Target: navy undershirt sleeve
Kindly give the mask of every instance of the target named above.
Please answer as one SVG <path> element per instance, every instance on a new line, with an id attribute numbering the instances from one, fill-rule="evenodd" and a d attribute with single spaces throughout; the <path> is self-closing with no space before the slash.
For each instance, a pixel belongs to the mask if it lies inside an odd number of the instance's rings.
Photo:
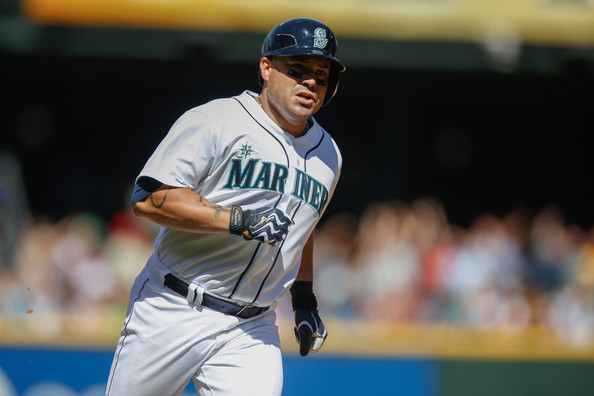
<path id="1" fill-rule="evenodd" d="M 134 188 L 131 199 L 131 205 L 133 205 L 137 202 L 143 199 L 163 185 L 161 182 L 151 177 L 144 176 L 139 178 Z"/>

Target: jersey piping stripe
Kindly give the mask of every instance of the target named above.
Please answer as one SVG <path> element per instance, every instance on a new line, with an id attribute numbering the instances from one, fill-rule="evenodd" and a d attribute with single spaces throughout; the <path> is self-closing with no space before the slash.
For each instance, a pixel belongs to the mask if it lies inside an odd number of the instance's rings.
<path id="1" fill-rule="evenodd" d="M 233 291 L 229 294 L 228 298 L 232 298 L 241 283 L 247 272 L 253 264 L 258 251 L 260 249 L 261 245 L 262 244 L 258 244 L 254 250 L 254 252 L 245 270 L 243 271 L 235 285 Z"/>
<path id="2" fill-rule="evenodd" d="M 128 318 L 124 325 L 124 330 L 125 336 L 123 337 L 121 345 L 119 349 L 116 353 L 115 361 L 114 365 L 113 372 L 109 381 L 109 386 L 106 395 L 110 395 L 111 386 L 113 382 L 113 378 L 115 375 L 118 363 L 119 363 L 119 358 L 124 346 L 127 336 L 128 336 L 127 327 L 132 318 L 134 314 L 134 310 L 132 309 Z M 140 289 L 136 298 L 134 301 L 135 304 L 139 300 L 142 292 L 150 278 L 147 278 Z"/>
<path id="3" fill-rule="evenodd" d="M 307 159 L 309 155 L 321 145 L 325 137 L 325 132 L 322 132 L 322 135 L 318 143 L 313 147 L 309 150 L 307 152 L 305 155 L 304 162 L 304 170 L 307 174 Z"/>
<path id="4" fill-rule="evenodd" d="M 263 288 L 265 282 L 269 276 L 276 263 L 282 247 L 283 241 L 276 255 L 274 262 L 260 286 L 260 287 L 256 296 L 252 301 L 252 303 L 256 301 L 260 294 Z M 324 134 L 323 132 L 321 138 L 317 144 L 309 150 L 307 152 L 304 157 L 304 172 L 307 173 L 307 159 L 310 154 L 319 147 L 324 139 Z M 297 207 L 291 216 L 292 220 L 295 216 L 299 210 L 302 204 L 300 201 Z"/>
<path id="5" fill-rule="evenodd" d="M 251 114 L 247 108 L 236 98 L 234 98 L 239 104 L 254 121 L 265 131 L 274 139 L 275 139 L 285 154 L 286 159 L 287 163 L 287 168 L 290 168 L 290 159 L 288 154 L 285 148 L 280 140 Z M 256 255 L 259 249 L 261 244 L 258 244 L 250 261 L 236 283 L 233 290 L 228 298 L 232 298 L 250 269 L 253 265 L 255 260 Z M 267 278 L 267 275 L 262 282 L 258 292 L 254 298 L 253 301 L 257 299 L 262 289 L 263 285 Z M 282 199 L 282 195 L 280 195 L 274 206 L 276 208 Z M 269 271 L 270 272 L 275 265 L 278 253 Z M 279 247 L 279 252 L 282 247 L 282 243 Z"/>
<path id="6" fill-rule="evenodd" d="M 265 282 L 268 278 L 274 267 L 276 263 L 282 247 L 285 241 L 283 240 L 276 255 L 272 266 L 271 266 L 259 288 L 258 292 L 252 302 L 253 303 L 255 302 L 261 293 L 263 286 Z M 294 219 L 295 216 L 302 204 L 300 201 L 297 207 L 291 216 L 291 219 Z"/>

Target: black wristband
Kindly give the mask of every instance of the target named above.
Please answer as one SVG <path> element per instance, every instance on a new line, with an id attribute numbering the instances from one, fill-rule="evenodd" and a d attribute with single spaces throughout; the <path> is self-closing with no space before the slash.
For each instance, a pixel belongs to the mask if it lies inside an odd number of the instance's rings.
<path id="1" fill-rule="evenodd" d="M 245 224 L 245 219 L 249 217 L 249 213 L 243 211 L 239 206 L 233 205 L 231 209 L 230 223 L 229 224 L 230 233 L 233 234 L 242 236 L 247 227 Z"/>
<path id="2" fill-rule="evenodd" d="M 317 308 L 317 301 L 315 296 L 313 292 L 313 281 L 295 281 L 292 286 L 290 290 L 293 310 L 313 310 Z"/>

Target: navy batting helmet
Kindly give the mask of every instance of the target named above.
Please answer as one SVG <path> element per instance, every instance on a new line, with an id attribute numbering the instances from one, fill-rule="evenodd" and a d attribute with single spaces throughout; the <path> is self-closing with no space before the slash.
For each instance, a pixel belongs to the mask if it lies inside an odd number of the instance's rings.
<path id="1" fill-rule="evenodd" d="M 320 22 L 312 19 L 302 18 L 297 18 L 289 20 L 278 25 L 270 31 L 263 43 L 261 57 L 272 56 L 315 55 L 324 57 L 330 60 L 332 65 L 328 83 L 328 90 L 323 105 L 325 105 L 330 101 L 337 91 L 340 73 L 347 69 L 344 65 L 337 57 L 338 44 L 333 32 L 327 26 Z M 259 75 L 260 84 L 263 84 L 262 76 Z"/>

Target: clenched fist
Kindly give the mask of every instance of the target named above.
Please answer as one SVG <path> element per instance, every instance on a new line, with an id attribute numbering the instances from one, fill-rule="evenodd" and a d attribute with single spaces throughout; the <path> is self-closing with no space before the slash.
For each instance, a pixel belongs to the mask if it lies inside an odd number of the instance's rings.
<path id="1" fill-rule="evenodd" d="M 230 233 L 240 235 L 249 240 L 253 239 L 271 245 L 275 245 L 284 240 L 291 224 L 293 224 L 292 220 L 283 212 L 279 209 L 275 208 L 261 208 L 250 210 L 243 210 L 238 206 L 232 206 L 230 222 Z"/>

